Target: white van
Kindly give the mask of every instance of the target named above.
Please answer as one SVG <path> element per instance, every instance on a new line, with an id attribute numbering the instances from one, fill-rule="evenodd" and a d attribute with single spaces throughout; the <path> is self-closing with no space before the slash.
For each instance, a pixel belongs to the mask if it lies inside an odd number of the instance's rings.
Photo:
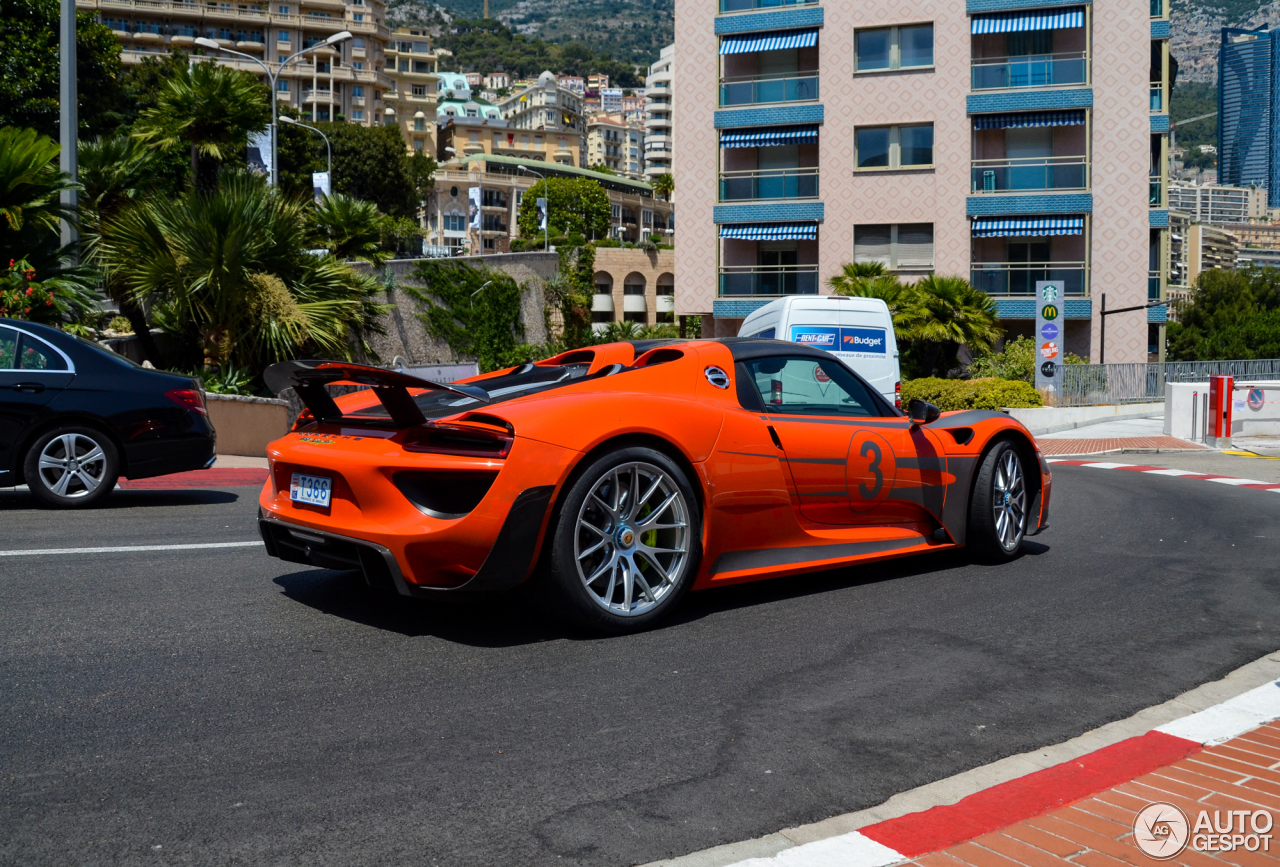
<path id="1" fill-rule="evenodd" d="M 900 403 L 900 373 L 899 354 L 891 316 L 885 302 L 881 299 L 834 296 L 788 296 L 764 305 L 745 319 L 739 331 L 739 336 L 781 339 L 830 351 L 842 360 L 882 394 L 894 406 Z"/>

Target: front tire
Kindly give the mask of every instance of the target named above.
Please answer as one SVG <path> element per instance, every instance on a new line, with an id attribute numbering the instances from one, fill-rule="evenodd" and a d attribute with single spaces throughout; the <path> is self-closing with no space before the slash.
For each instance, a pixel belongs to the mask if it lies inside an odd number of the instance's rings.
<path id="1" fill-rule="evenodd" d="M 1027 483 L 1022 459 L 1016 447 L 1008 441 L 999 441 L 984 456 L 976 476 L 970 503 L 967 543 L 979 560 L 995 563 L 1006 562 L 1018 556 L 1026 535 L 1029 506 Z"/>
<path id="2" fill-rule="evenodd" d="M 91 507 L 101 502 L 114 488 L 119 475 L 120 462 L 116 448 L 110 439 L 98 430 L 81 426 L 63 426 L 38 437 L 24 459 L 24 478 L 38 505 L 48 508 L 70 509 Z"/>
<path id="3" fill-rule="evenodd" d="M 684 472 L 669 456 L 648 447 L 627 447 L 614 450 L 594 460 L 567 491 L 554 526 L 548 569 L 549 585 L 559 603 L 556 610 L 578 625 L 599 632 L 619 634 L 644 630 L 666 616 L 691 585 L 700 558 L 701 518 L 695 494 Z"/>

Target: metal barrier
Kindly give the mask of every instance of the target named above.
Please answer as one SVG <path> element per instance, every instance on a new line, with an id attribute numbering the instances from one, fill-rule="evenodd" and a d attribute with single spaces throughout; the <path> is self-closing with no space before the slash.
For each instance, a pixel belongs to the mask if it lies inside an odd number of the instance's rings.
<path id="1" fill-rule="evenodd" d="M 1280 359 L 1184 362 L 1064 365 L 1062 391 L 1053 404 L 1059 406 L 1083 406 L 1159 402 L 1164 400 L 1166 382 L 1187 382 L 1206 381 L 1210 375 L 1232 375 L 1239 381 L 1280 380 Z"/>

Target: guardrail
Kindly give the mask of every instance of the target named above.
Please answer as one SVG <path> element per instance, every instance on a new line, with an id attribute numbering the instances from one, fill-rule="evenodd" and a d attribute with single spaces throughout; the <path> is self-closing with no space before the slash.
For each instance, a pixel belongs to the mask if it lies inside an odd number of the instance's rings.
<path id="1" fill-rule="evenodd" d="M 1157 402 L 1164 400 L 1166 382 L 1189 382 L 1206 381 L 1210 375 L 1232 375 L 1239 381 L 1262 381 L 1280 379 L 1280 359 L 1185 362 L 1063 365 L 1062 391 L 1053 404 L 1057 406 L 1081 406 Z"/>

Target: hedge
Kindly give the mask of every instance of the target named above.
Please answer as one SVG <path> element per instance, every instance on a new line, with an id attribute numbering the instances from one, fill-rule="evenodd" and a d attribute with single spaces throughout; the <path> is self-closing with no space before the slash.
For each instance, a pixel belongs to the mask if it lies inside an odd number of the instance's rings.
<path id="1" fill-rule="evenodd" d="M 970 409 L 990 409 L 1039 407 L 1043 405 L 1042 396 L 1032 385 L 1026 382 L 993 378 L 960 379 L 923 378 L 903 382 L 902 387 L 902 399 L 904 407 L 913 399 L 920 399 L 938 406 L 943 411 Z"/>

